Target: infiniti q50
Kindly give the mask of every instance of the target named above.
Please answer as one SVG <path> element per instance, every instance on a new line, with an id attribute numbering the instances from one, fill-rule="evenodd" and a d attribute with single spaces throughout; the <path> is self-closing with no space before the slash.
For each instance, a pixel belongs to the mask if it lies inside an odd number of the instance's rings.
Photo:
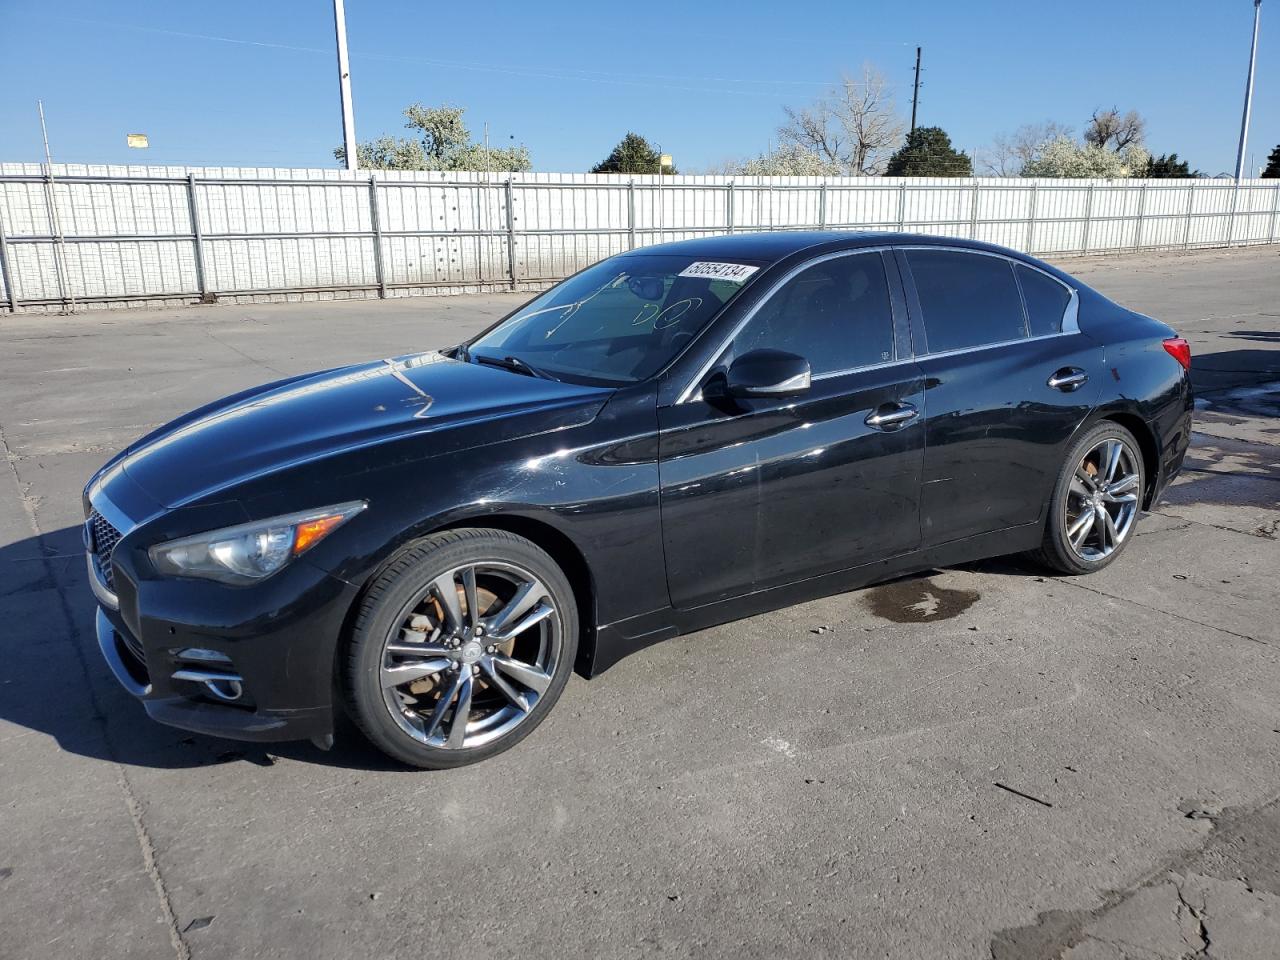
<path id="1" fill-rule="evenodd" d="M 713 237 L 643 248 L 601 261 L 551 288 L 467 342 L 447 349 L 365 362 L 275 382 L 197 409 L 130 445 L 93 476 L 84 493 L 85 537 L 100 649 L 117 678 L 157 721 L 209 734 L 253 740 L 313 739 L 326 746 L 343 710 L 382 751 L 408 764 L 435 769 L 475 762 L 513 746 L 541 723 L 575 670 L 589 677 L 652 643 L 710 625 L 935 566 L 1024 551 L 1058 573 L 1087 574 L 1115 561 L 1132 539 L 1136 521 L 1180 469 L 1191 429 L 1190 348 L 1168 326 L 1122 307 L 1052 266 L 1009 250 L 962 240 L 896 234 L 790 233 Z"/>

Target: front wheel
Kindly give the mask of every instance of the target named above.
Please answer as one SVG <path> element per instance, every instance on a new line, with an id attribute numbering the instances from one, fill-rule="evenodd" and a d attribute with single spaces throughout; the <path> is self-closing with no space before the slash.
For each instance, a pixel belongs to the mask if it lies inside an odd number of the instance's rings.
<path id="1" fill-rule="evenodd" d="M 1143 461 L 1136 440 L 1128 430 L 1116 423 L 1104 422 L 1091 429 L 1073 445 L 1064 463 L 1051 501 L 1042 545 L 1036 555 L 1041 562 L 1058 572 L 1076 575 L 1094 572 L 1114 561 L 1132 538 L 1146 486 Z"/>
<path id="2" fill-rule="evenodd" d="M 575 600 L 568 580 L 550 557 L 529 540 L 501 530 L 461 529 L 430 536 L 398 556 L 368 589 L 357 616 L 343 665 L 343 688 L 352 717 L 374 745 L 392 757 L 420 768 L 439 769 L 474 763 L 510 748 L 530 733 L 545 717 L 566 685 L 576 655 L 578 628 Z"/>

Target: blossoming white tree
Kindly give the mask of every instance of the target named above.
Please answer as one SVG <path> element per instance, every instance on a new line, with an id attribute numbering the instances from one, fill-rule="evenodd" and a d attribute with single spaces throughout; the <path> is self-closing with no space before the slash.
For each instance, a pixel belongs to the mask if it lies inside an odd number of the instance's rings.
<path id="1" fill-rule="evenodd" d="M 1139 144 L 1130 144 L 1117 152 L 1093 143 L 1080 144 L 1065 136 L 1060 136 L 1043 147 L 1037 156 L 1023 166 L 1022 175 L 1028 177 L 1079 178 L 1125 178 L 1144 175 L 1150 156 L 1147 150 Z"/>

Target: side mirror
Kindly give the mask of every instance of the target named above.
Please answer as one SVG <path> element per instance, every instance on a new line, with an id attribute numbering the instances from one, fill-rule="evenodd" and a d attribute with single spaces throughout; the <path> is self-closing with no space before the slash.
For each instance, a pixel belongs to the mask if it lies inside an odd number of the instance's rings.
<path id="1" fill-rule="evenodd" d="M 723 396 L 735 398 L 778 398 L 799 395 L 809 390 L 811 383 L 811 370 L 809 362 L 801 356 L 773 349 L 757 349 L 736 358 L 723 375 L 724 380 L 716 385 Z"/>

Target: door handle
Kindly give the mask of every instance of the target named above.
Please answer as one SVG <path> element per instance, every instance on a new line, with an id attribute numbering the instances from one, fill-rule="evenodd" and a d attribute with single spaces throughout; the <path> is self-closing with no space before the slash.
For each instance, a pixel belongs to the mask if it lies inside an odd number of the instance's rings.
<path id="1" fill-rule="evenodd" d="M 1047 386 L 1066 392 L 1073 392 L 1089 380 L 1088 374 L 1084 370 L 1074 367 L 1066 367 L 1057 371 L 1048 378 Z"/>
<path id="2" fill-rule="evenodd" d="M 868 426 L 883 430 L 899 428 L 919 416 L 919 411 L 915 406 L 909 403 L 883 404 L 867 416 L 864 421 Z"/>

